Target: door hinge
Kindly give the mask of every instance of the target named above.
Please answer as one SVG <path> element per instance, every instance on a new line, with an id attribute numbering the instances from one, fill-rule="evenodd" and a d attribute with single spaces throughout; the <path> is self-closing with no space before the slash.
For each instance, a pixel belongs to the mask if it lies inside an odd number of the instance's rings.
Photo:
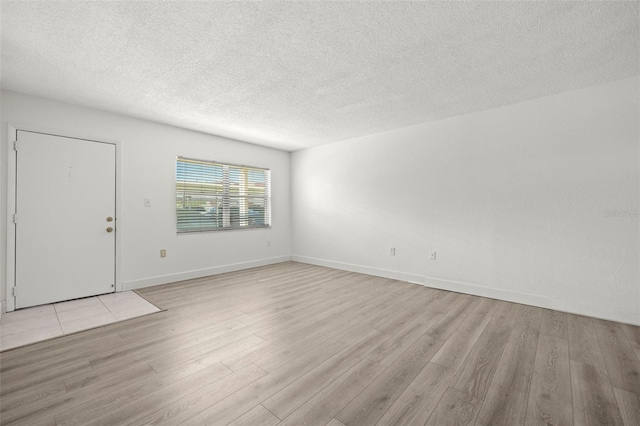
<path id="1" fill-rule="evenodd" d="M 17 295 L 17 287 L 15 286 L 13 287 L 12 288 L 12 294 L 15 298 Z"/>
<path id="2" fill-rule="evenodd" d="M 18 217 L 17 213 L 15 214 L 13 214 L 13 223 L 16 224 L 18 223 Z"/>
<path id="3" fill-rule="evenodd" d="M 13 142 L 13 147 L 14 151 L 16 151 L 17 153 L 18 149 L 18 142 L 17 140 Z"/>

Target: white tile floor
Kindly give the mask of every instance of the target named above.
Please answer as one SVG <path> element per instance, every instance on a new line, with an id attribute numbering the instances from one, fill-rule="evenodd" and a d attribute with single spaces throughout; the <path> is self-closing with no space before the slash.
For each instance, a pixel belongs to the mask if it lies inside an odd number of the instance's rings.
<path id="1" fill-rule="evenodd" d="M 9 313 L 3 314 L 0 320 L 0 351 L 11 349 L 55 337 L 112 323 L 160 311 L 159 309 L 132 291 L 122 292 L 23 309 Z"/>

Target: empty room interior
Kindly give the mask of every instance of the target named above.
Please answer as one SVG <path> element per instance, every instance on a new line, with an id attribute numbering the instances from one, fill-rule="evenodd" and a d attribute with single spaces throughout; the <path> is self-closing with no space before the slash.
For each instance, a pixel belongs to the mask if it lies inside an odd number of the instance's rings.
<path id="1" fill-rule="evenodd" d="M 0 193 L 0 425 L 365 425 L 640 425 L 640 1 L 239 2 L 235 1 L 1 1 Z"/>

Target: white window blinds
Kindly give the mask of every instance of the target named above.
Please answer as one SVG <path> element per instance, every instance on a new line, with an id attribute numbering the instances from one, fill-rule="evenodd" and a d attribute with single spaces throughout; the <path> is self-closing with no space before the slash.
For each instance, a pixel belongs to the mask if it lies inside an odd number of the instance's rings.
<path id="1" fill-rule="evenodd" d="M 177 233 L 254 228 L 269 228 L 271 223 L 270 210 L 270 170 L 266 169 L 178 157 L 176 165 L 177 221 Z"/>

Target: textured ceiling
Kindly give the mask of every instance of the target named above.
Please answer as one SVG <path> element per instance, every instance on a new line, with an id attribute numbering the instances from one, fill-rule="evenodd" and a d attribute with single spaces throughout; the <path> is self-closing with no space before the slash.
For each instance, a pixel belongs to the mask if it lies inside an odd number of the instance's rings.
<path id="1" fill-rule="evenodd" d="M 122 2 L 22 2 L 2 1 L 0 5 L 1 23 L 1 86 L 6 89 L 93 107 L 286 150 L 293 150 L 482 110 L 640 74 L 639 2 Z"/>

